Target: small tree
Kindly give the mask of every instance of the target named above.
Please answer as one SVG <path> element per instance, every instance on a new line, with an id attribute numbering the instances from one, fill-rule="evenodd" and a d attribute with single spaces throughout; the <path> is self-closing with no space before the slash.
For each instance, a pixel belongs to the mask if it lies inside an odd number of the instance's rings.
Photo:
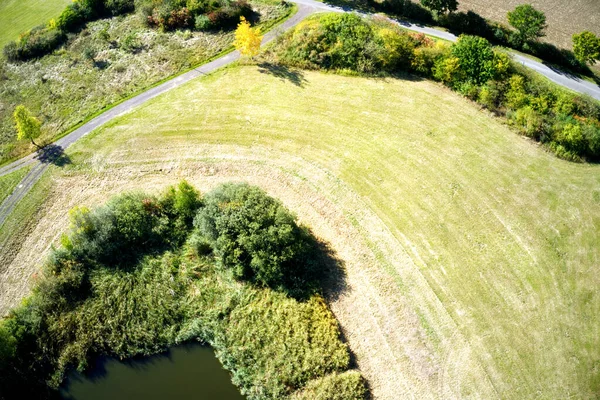
<path id="1" fill-rule="evenodd" d="M 17 132 L 17 140 L 30 140 L 36 147 L 41 148 L 37 143 L 33 140 L 41 135 L 41 122 L 35 117 L 31 113 L 24 105 L 18 105 L 15 109 L 13 116 L 16 124 Z"/>
<path id="2" fill-rule="evenodd" d="M 247 56 L 252 57 L 258 54 L 263 36 L 260 33 L 260 28 L 252 28 L 247 20 L 242 16 L 235 33 L 235 38 L 234 45 L 241 54 Z"/>
<path id="3" fill-rule="evenodd" d="M 523 42 L 534 40 L 545 35 L 544 30 L 546 27 L 546 17 L 544 13 L 536 9 L 532 6 L 528 4 L 518 5 L 513 11 L 507 13 L 509 23 L 518 31 L 519 39 Z"/>
<path id="4" fill-rule="evenodd" d="M 460 66 L 460 70 L 464 73 L 465 79 L 476 84 L 482 84 L 493 78 L 496 74 L 495 63 L 495 56 L 492 48 L 489 42 L 485 39 L 477 36 L 461 35 L 456 43 L 452 46 L 452 55 L 457 58 Z"/>
<path id="5" fill-rule="evenodd" d="M 458 0 L 420 0 L 421 4 L 425 7 L 435 12 L 440 13 L 452 12 L 457 10 L 458 4 Z"/>
<path id="6" fill-rule="evenodd" d="M 573 50 L 576 57 L 582 62 L 592 64 L 595 62 L 600 60 L 600 38 L 588 31 L 585 31 L 578 34 L 574 34 L 572 38 L 573 42 Z"/>

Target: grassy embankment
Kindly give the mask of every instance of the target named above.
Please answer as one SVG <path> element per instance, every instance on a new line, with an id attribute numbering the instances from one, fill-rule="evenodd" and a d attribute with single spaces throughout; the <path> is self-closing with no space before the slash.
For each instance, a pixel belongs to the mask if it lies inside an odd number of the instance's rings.
<path id="1" fill-rule="evenodd" d="M 69 0 L 0 0 L 0 25 L 2 28 L 0 31 L 0 47 L 2 47 L 10 41 L 16 39 L 19 34 L 38 25 L 47 23 L 48 20 L 58 16 L 62 11 L 71 1 Z"/>
<path id="2" fill-rule="evenodd" d="M 11 193 L 27 173 L 31 169 L 26 167 L 6 175 L 0 177 L 0 204 Z"/>
<path id="3" fill-rule="evenodd" d="M 600 257 L 600 197 L 598 165 L 565 163 L 514 132 L 466 100 L 435 83 L 413 78 L 405 80 L 355 78 L 316 73 L 248 67 L 226 70 L 173 91 L 102 128 L 76 144 L 69 152 L 73 164 L 46 177 L 53 182 L 47 201 L 34 208 L 40 221 L 31 221 L 22 214 L 10 218 L 13 236 L 26 244 L 7 261 L 1 286 L 17 288 L 1 299 L 5 308 L 26 292 L 26 275 L 33 272 L 40 252 L 66 225 L 66 211 L 76 204 L 93 204 L 126 188 L 158 188 L 182 175 L 204 189 L 224 179 L 239 179 L 257 183 L 284 200 L 337 249 L 347 263 L 349 294 L 332 302 L 332 307 L 375 395 L 393 399 L 409 392 L 419 397 L 467 395 L 510 398 L 592 396 L 600 387 L 597 370 L 600 304 L 596 266 Z"/>
<path id="4" fill-rule="evenodd" d="M 85 29 L 70 39 L 63 48 L 38 60 L 16 63 L 0 60 L 0 102 L 5 105 L 0 110 L 0 164 L 32 152 L 29 143 L 16 141 L 12 112 L 17 104 L 25 104 L 43 122 L 41 142 L 50 142 L 71 128 L 102 110 L 169 77 L 208 61 L 218 55 L 232 49 L 233 31 L 207 32 L 183 31 L 163 32 L 147 27 L 140 15 L 134 14 L 88 23 Z M 253 0 L 252 5 L 260 16 L 260 26 L 266 31 L 295 11 L 294 6 L 274 0 Z"/>

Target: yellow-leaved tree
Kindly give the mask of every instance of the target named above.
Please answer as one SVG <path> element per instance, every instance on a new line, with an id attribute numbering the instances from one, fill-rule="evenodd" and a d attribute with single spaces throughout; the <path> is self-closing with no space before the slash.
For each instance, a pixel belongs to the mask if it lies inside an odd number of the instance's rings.
<path id="1" fill-rule="evenodd" d="M 40 146 L 33 140 L 41 135 L 41 122 L 35 117 L 31 113 L 24 105 L 18 105 L 15 109 L 13 115 L 17 130 L 17 140 L 30 140 L 32 144 L 39 148 Z"/>
<path id="2" fill-rule="evenodd" d="M 235 33 L 235 38 L 234 45 L 241 54 L 247 56 L 252 57 L 258 54 L 263 36 L 260 33 L 260 28 L 252 28 L 247 20 L 242 16 Z"/>

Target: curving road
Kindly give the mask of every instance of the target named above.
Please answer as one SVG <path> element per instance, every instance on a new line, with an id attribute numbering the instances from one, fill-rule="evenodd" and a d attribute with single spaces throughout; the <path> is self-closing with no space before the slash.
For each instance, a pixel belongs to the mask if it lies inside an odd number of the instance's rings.
<path id="1" fill-rule="evenodd" d="M 240 56 L 238 52 L 234 51 L 211 62 L 189 71 L 123 102 L 111 109 L 94 118 L 69 134 L 54 143 L 55 148 L 59 153 L 82 137 L 113 119 L 143 104 L 153 98 L 185 83 L 195 78 L 209 73 L 236 61 Z M 4 201 L 0 206 L 0 227 L 18 203 L 41 177 L 49 165 L 46 161 L 40 160 L 38 154 L 32 154 L 0 168 L 0 176 L 13 172 L 25 166 L 35 164 L 15 189 Z M 600 100 L 600 87 L 592 83 L 551 68 L 541 63 L 517 54 L 512 54 L 514 59 L 525 66 L 545 76 L 552 81 L 574 91 L 590 95 L 595 98 Z M 267 33 L 263 39 L 263 45 L 271 41 L 280 33 L 296 25 L 310 14 L 318 11 L 341 12 L 352 12 L 352 10 L 328 5 L 314 0 L 289 0 L 299 5 L 298 12 L 275 29 Z M 393 21 L 403 28 L 451 41 L 456 41 L 457 37 L 451 33 L 420 25 L 397 21 Z M 368 14 L 358 13 L 365 16 Z"/>

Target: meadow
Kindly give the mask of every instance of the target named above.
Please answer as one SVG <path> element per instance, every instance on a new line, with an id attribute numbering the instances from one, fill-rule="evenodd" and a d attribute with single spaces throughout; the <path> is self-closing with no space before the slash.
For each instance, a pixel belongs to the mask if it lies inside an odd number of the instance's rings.
<path id="1" fill-rule="evenodd" d="M 46 24 L 49 19 L 57 17 L 62 11 L 71 1 L 69 0 L 0 0 L 0 25 L 2 28 L 0 31 L 0 47 L 2 47 L 10 41 L 16 39 L 19 34 L 40 24 Z"/>
<path id="2" fill-rule="evenodd" d="M 68 224 L 67 211 L 77 205 L 93 206 L 124 190 L 135 189 L 156 192 L 184 177 L 204 192 L 225 181 L 238 180 L 256 184 L 284 202 L 317 236 L 330 243 L 345 266 L 345 291 L 330 289 L 328 301 L 375 398 L 427 397 L 532 398 L 592 397 L 600 388 L 598 365 L 600 299 L 598 293 L 600 182 L 599 165 L 570 163 L 559 159 L 467 100 L 438 84 L 409 75 L 401 79 L 348 77 L 260 65 L 230 68 L 180 87 L 111 122 L 74 145 L 68 152 L 73 164 L 51 169 L 0 230 L 1 258 L 0 299 L 3 313 L 27 294 L 29 281 L 46 251 Z"/>

